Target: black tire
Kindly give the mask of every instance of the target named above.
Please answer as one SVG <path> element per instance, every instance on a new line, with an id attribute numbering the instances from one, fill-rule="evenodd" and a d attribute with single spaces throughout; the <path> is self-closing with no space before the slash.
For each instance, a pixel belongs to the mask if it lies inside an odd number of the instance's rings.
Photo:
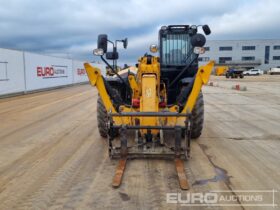
<path id="1" fill-rule="evenodd" d="M 240 78 L 244 78 L 244 75 L 242 74 L 240 74 Z"/>
<path id="2" fill-rule="evenodd" d="M 97 105 L 97 123 L 100 136 L 106 138 L 108 135 L 108 129 L 107 125 L 108 121 L 108 117 L 106 109 L 100 96 L 98 96 Z"/>
<path id="3" fill-rule="evenodd" d="M 100 96 L 98 96 L 97 105 L 97 122 L 99 133 L 101 137 L 107 138 L 108 134 L 108 123 L 109 119 L 108 116 L 107 111 Z M 120 95 L 117 89 L 112 88 L 111 90 L 115 97 L 116 98 L 118 99 L 122 97 Z M 115 137 L 118 135 L 118 131 L 116 128 L 113 132 L 113 136 Z M 113 101 L 114 103 L 114 100 Z"/>
<path id="4" fill-rule="evenodd" d="M 203 95 L 201 91 L 197 99 L 196 103 L 192 112 L 192 125 L 191 138 L 195 139 L 199 137 L 200 137 L 201 134 L 203 129 L 204 115 L 204 104 Z"/>

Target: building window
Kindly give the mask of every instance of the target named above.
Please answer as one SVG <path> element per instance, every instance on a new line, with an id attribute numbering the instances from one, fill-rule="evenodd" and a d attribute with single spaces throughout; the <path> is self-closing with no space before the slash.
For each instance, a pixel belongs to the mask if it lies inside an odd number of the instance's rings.
<path id="1" fill-rule="evenodd" d="M 242 57 L 242 61 L 254 61 L 255 59 L 255 57 L 253 56 L 245 56 L 247 57 Z"/>
<path id="2" fill-rule="evenodd" d="M 276 45 L 272 48 L 275 50 L 280 50 L 280 45 Z"/>
<path id="3" fill-rule="evenodd" d="M 270 50 L 270 46 L 265 46 L 265 60 L 264 58 L 265 64 L 269 64 Z"/>
<path id="4" fill-rule="evenodd" d="M 232 57 L 219 57 L 219 63 L 222 64 L 226 63 L 228 61 L 232 61 Z"/>
<path id="5" fill-rule="evenodd" d="M 232 51 L 232 47 L 230 46 L 222 46 L 224 47 L 219 47 L 219 50 L 222 51 Z"/>
<path id="6" fill-rule="evenodd" d="M 204 47 L 205 51 L 210 51 L 210 47 Z"/>
<path id="7" fill-rule="evenodd" d="M 200 57 L 199 56 L 198 61 L 202 62 L 206 62 L 210 60 L 210 58 L 208 57 Z"/>
<path id="8" fill-rule="evenodd" d="M 242 46 L 242 50 L 246 51 L 247 50 L 255 50 L 255 46 Z"/>
<path id="9" fill-rule="evenodd" d="M 273 56 L 273 60 L 280 60 L 280 56 Z"/>

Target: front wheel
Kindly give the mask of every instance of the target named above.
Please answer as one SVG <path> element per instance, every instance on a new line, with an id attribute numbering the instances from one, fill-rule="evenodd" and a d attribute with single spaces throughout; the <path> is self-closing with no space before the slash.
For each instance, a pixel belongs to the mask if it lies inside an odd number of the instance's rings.
<path id="1" fill-rule="evenodd" d="M 109 119 L 107 111 L 100 96 L 98 96 L 97 105 L 97 122 L 99 133 L 101 137 L 106 138 L 108 137 L 109 131 L 108 127 Z M 118 136 L 118 129 L 114 129 L 112 134 L 114 138 L 115 137 Z M 116 93 L 117 95 L 117 92 Z"/>
<path id="2" fill-rule="evenodd" d="M 107 127 L 108 121 L 108 115 L 106 109 L 100 96 L 98 96 L 97 105 L 97 123 L 100 136 L 103 136 L 101 137 L 106 138 L 108 134 L 108 125 Z"/>
<path id="3" fill-rule="evenodd" d="M 202 92 L 201 91 L 198 97 L 195 105 L 192 112 L 192 125 L 191 138 L 195 139 L 199 137 L 200 137 L 201 134 L 203 129 L 204 117 L 204 101 Z"/>

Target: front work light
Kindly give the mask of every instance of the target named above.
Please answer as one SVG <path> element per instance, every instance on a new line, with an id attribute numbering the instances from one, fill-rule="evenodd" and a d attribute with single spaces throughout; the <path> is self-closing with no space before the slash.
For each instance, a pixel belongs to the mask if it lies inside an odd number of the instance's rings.
<path id="1" fill-rule="evenodd" d="M 196 54 L 204 54 L 205 52 L 205 48 L 203 47 L 194 47 L 194 51 L 192 51 Z"/>
<path id="2" fill-rule="evenodd" d="M 95 49 L 93 50 L 93 54 L 97 56 L 101 56 L 105 54 L 104 53 L 103 49 L 99 48 L 101 49 Z"/>

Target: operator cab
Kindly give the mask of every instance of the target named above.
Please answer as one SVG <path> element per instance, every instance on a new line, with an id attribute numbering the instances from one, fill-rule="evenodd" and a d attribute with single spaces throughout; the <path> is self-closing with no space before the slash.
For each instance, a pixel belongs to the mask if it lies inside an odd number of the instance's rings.
<path id="1" fill-rule="evenodd" d="M 188 85 L 188 83 L 191 83 L 197 71 L 198 67 L 198 54 L 203 53 L 202 48 L 206 41 L 204 35 L 196 33 L 198 26 L 180 25 L 170 25 L 168 26 L 162 26 L 159 32 L 159 49 L 161 72 L 161 78 L 164 82 L 167 88 L 168 100 L 168 104 L 174 104 L 180 92 L 181 85 Z M 208 35 L 211 33 L 210 29 L 207 24 L 202 27 L 205 34 Z M 196 47 L 197 49 L 202 51 L 195 52 Z"/>
<path id="2" fill-rule="evenodd" d="M 187 59 L 186 61 L 187 55 L 191 48 L 190 35 L 196 33 L 195 29 L 190 29 L 189 26 L 185 25 L 186 26 L 164 26 L 160 29 L 159 34 L 159 42 L 160 50 L 161 66 L 166 66 L 164 67 L 173 66 L 182 66 L 186 65 L 187 61 Z"/>

